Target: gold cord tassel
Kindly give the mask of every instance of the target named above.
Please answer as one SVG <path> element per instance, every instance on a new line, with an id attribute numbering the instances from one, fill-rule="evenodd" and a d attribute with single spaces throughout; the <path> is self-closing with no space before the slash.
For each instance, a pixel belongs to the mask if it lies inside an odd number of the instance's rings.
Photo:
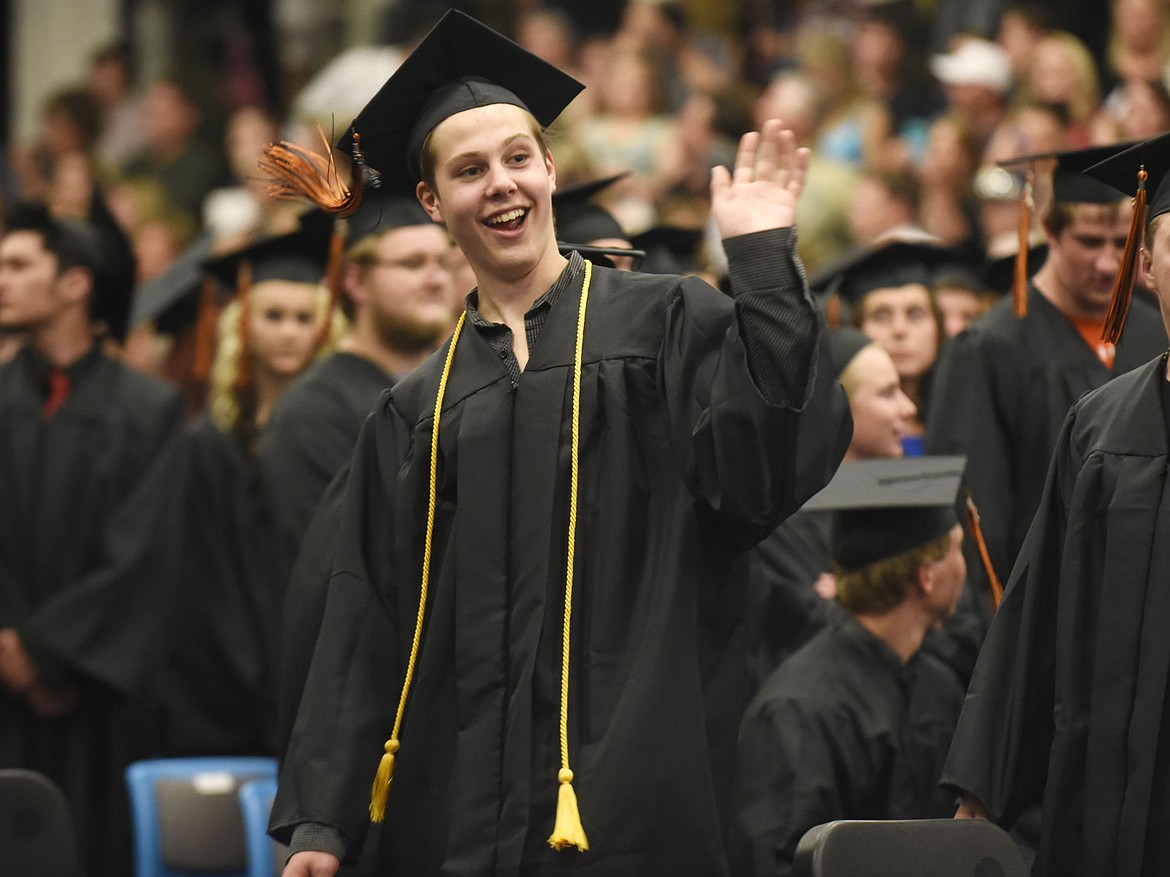
<path id="1" fill-rule="evenodd" d="M 259 169 L 267 175 L 266 193 L 271 197 L 282 200 L 308 200 L 326 212 L 343 217 L 353 216 L 361 204 L 363 187 L 363 165 L 356 159 L 351 167 L 349 186 L 341 180 L 332 149 L 319 125 L 318 132 L 325 147 L 325 155 L 316 153 L 296 143 L 284 141 L 266 147 L 258 164 Z M 355 132 L 353 136 L 356 144 L 359 136 Z M 355 156 L 361 155 L 355 145 Z"/>
<path id="2" fill-rule="evenodd" d="M 589 850 L 589 844 L 581 823 L 576 796 L 572 785 L 573 773 L 570 769 L 562 768 L 558 775 L 559 782 L 558 799 L 554 829 L 548 843 L 559 852 L 570 846 L 576 846 L 579 851 Z"/>
<path id="3" fill-rule="evenodd" d="M 568 539 L 563 620 L 561 697 L 559 723 L 561 766 L 558 776 L 559 784 L 557 809 L 553 832 L 548 839 L 550 846 L 558 852 L 574 845 L 579 851 L 588 851 L 589 845 L 581 821 L 575 792 L 571 784 L 574 776 L 569 764 L 568 721 L 571 616 L 574 575 L 575 541 L 579 467 L 580 399 L 584 328 L 592 266 L 589 261 L 585 261 L 585 271 L 579 308 L 574 367 L 574 386 L 571 439 L 571 460 Z"/>
<path id="4" fill-rule="evenodd" d="M 1003 593 L 1003 587 L 992 565 L 989 553 L 982 530 L 980 515 L 969 491 L 966 497 L 966 505 L 968 517 L 969 528 L 977 546 L 981 559 L 989 580 L 992 592 L 993 611 L 997 609 L 1002 599 Z"/>
<path id="5" fill-rule="evenodd" d="M 1123 253 L 1115 287 L 1102 332 L 1102 341 L 1108 344 L 1116 344 L 1120 338 L 1127 316 L 1137 278 L 1137 264 L 1147 211 L 1147 199 L 1146 182 L 1148 174 L 1144 166 L 1138 172 L 1138 187 L 1134 201 L 1134 212 L 1129 233 Z"/>
<path id="6" fill-rule="evenodd" d="M 369 811 L 371 822 L 381 823 L 385 817 L 389 787 L 395 767 L 395 756 L 399 748 L 399 736 L 419 651 L 420 651 L 429 583 L 435 512 L 437 504 L 437 476 L 440 418 L 442 406 L 455 352 L 465 321 L 465 313 L 459 318 L 450 341 L 435 402 L 431 440 L 428 513 L 421 578 L 419 603 L 409 659 L 404 677 L 391 737 L 384 745 L 384 751 L 372 786 Z"/>
<path id="7" fill-rule="evenodd" d="M 1030 169 L 1027 173 L 1022 201 L 1018 233 L 1018 248 L 1015 260 L 1012 290 L 1013 312 L 1019 319 L 1027 315 L 1028 262 L 1029 243 L 1032 217 L 1034 207 L 1034 172 Z"/>
<path id="8" fill-rule="evenodd" d="M 390 739 L 384 745 L 384 753 L 380 761 L 372 787 L 369 809 L 371 822 L 380 823 L 384 821 L 389 788 L 393 775 L 395 763 L 395 754 L 398 750 L 399 746 L 397 739 Z"/>

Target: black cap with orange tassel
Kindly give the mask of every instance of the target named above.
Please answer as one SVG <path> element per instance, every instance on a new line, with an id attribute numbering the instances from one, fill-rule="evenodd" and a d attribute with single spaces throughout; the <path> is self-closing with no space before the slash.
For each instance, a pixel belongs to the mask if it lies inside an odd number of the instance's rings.
<path id="1" fill-rule="evenodd" d="M 1023 167 L 1025 171 L 1019 228 L 1019 240 L 1014 267 L 1012 287 L 1013 310 L 1017 317 L 1027 316 L 1028 257 L 1032 222 L 1035 206 L 1035 180 L 1037 174 L 1051 173 L 1052 204 L 1111 204 L 1120 200 L 1114 188 L 1084 174 L 1085 169 L 1107 157 L 1132 145 L 1132 142 L 1074 150 L 1023 155 L 999 162 L 1000 166 L 1006 168 Z"/>
<path id="2" fill-rule="evenodd" d="M 1167 172 L 1170 168 L 1170 134 L 1164 134 L 1118 152 L 1086 170 L 1086 174 L 1134 198 L 1134 215 L 1103 334 L 1103 341 L 1114 343 L 1120 338 L 1137 279 L 1137 261 L 1145 230 L 1151 221 L 1170 211 L 1170 186 L 1167 182 Z"/>

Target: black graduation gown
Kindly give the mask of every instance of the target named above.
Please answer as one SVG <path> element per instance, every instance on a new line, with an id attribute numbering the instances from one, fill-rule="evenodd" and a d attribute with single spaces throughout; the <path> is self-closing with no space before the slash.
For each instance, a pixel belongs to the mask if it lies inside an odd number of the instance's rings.
<path id="1" fill-rule="evenodd" d="M 840 604 L 822 597 L 814 590 L 814 583 L 821 574 L 833 571 L 831 546 L 832 513 L 802 510 L 795 513 L 764 539 L 751 553 L 747 619 L 747 651 L 753 691 L 757 691 L 780 663 L 815 635 L 834 615 Z"/>
<path id="2" fill-rule="evenodd" d="M 967 455 L 967 479 L 979 511 L 993 567 L 1002 579 L 1008 575 L 1041 496 L 1045 475 L 1060 428 L 1071 405 L 1086 392 L 1146 362 L 1166 348 L 1166 334 L 1158 311 L 1143 301 L 1135 300 L 1116 350 L 1114 369 L 1107 370 L 1073 325 L 1031 284 L 1028 294 L 1028 315 L 1016 318 L 1007 299 L 946 345 L 937 366 L 926 433 L 926 453 Z M 990 617 L 989 589 L 972 539 L 967 542 L 968 567 L 985 619 Z"/>
<path id="3" fill-rule="evenodd" d="M 80 689 L 80 703 L 62 718 L 39 718 L 19 700 L 0 690 L 0 767 L 22 767 L 45 772 L 63 788 L 71 807 L 89 874 L 123 876 L 130 871 L 128 815 L 122 771 L 131 760 L 151 753 L 142 703 L 161 649 L 160 633 L 171 589 L 178 505 L 182 496 L 181 436 L 183 403 L 178 394 L 161 382 L 92 352 L 61 408 L 48 420 L 41 419 L 43 362 L 27 348 L 0 369 L 0 628 L 15 627 L 41 669 Z"/>
<path id="4" fill-rule="evenodd" d="M 294 556 L 325 488 L 350 459 L 362 424 L 383 390 L 394 383 L 394 379 L 366 357 L 346 352 L 338 352 L 315 364 L 291 386 L 276 405 L 258 443 L 259 460 L 278 520 Z"/>
<path id="5" fill-rule="evenodd" d="M 809 827 L 836 819 L 902 819 L 947 817 L 954 811 L 953 797 L 939 788 L 938 779 L 964 695 L 955 674 L 933 656 L 920 652 L 905 665 L 896 653 L 842 610 L 837 619 L 790 657 L 772 674 L 746 711 L 740 733 L 736 778 L 736 819 L 732 839 L 737 876 L 789 875 L 797 844 Z"/>
<path id="6" fill-rule="evenodd" d="M 1170 725 L 1166 721 L 1170 639 L 1165 632 L 1170 615 L 1170 492 L 1166 480 L 1168 445 L 1161 394 L 1166 393 L 1164 356 L 1087 395 L 1070 412 L 1059 439 L 1041 502 L 982 650 L 943 775 L 946 785 L 975 794 L 995 821 L 1009 827 L 1025 807 L 1043 798 L 1043 824 L 1035 874 L 1131 877 L 1170 873 Z"/>
<path id="7" fill-rule="evenodd" d="M 517 386 L 485 338 L 468 328 L 459 342 L 442 412 L 436 521 L 426 625 L 381 836 L 386 871 L 395 875 L 560 873 L 619 875 L 726 873 L 718 804 L 727 799 L 745 674 L 741 636 L 746 550 L 829 479 L 849 442 L 848 409 L 818 337 L 812 363 L 787 361 L 808 380 L 792 408 L 767 404 L 749 375 L 733 303 L 697 279 L 631 274 L 596 268 L 590 290 L 582 376 L 580 484 L 572 632 L 569 728 L 570 764 L 591 851 L 557 853 L 548 848 L 557 795 L 559 705 L 576 290 L 568 290 L 551 310 Z M 298 822 L 329 824 L 353 843 L 365 832 L 370 784 L 393 720 L 419 601 L 433 410 L 445 348 L 386 394 L 362 431 L 349 480 L 326 614 L 272 817 L 273 832 L 286 840 Z M 386 674 L 375 656 L 385 623 L 370 610 L 377 599 L 385 605 L 395 645 L 396 673 Z M 786 339 L 777 339 L 775 357 L 785 362 Z"/>
<path id="8" fill-rule="evenodd" d="M 262 489 L 256 462 L 248 456 L 241 440 L 220 430 L 205 413 L 186 432 L 189 486 L 184 510 L 182 556 L 177 599 L 168 634 L 168 664 L 166 747 L 170 755 L 231 754 L 272 754 L 275 750 L 275 698 L 277 633 L 285 584 L 280 572 L 284 568 L 269 502 Z"/>

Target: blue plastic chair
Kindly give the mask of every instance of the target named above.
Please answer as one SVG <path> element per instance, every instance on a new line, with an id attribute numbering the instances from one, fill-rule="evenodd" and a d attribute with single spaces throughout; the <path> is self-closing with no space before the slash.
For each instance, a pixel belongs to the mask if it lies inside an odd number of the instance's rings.
<path id="1" fill-rule="evenodd" d="M 249 877 L 246 833 L 238 789 L 250 780 L 277 778 L 277 761 L 269 757 L 197 757 L 139 761 L 127 767 L 126 778 L 132 809 L 136 877 L 192 877 L 212 872 L 222 877 Z"/>
<path id="2" fill-rule="evenodd" d="M 277 781 L 273 777 L 247 781 L 239 787 L 239 799 L 243 815 L 248 857 L 248 877 L 280 877 L 288 848 L 266 835 L 272 803 L 277 789 Z"/>

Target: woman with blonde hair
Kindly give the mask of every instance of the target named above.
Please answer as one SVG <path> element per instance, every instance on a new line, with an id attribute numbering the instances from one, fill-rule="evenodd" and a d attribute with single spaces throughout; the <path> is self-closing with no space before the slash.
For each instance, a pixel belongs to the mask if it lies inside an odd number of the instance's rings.
<path id="1" fill-rule="evenodd" d="M 232 754 L 274 754 L 276 634 L 291 559 L 281 556 L 273 515 L 255 456 L 256 442 L 278 398 L 315 358 L 330 352 L 344 320 L 332 307 L 334 298 L 319 279 L 327 273 L 330 221 L 281 237 L 267 240 L 207 263 L 208 272 L 236 289 L 236 297 L 218 318 L 218 342 L 211 371 L 208 410 L 187 428 L 187 491 L 181 550 L 179 596 L 167 638 L 164 746 L 169 755 Z"/>

